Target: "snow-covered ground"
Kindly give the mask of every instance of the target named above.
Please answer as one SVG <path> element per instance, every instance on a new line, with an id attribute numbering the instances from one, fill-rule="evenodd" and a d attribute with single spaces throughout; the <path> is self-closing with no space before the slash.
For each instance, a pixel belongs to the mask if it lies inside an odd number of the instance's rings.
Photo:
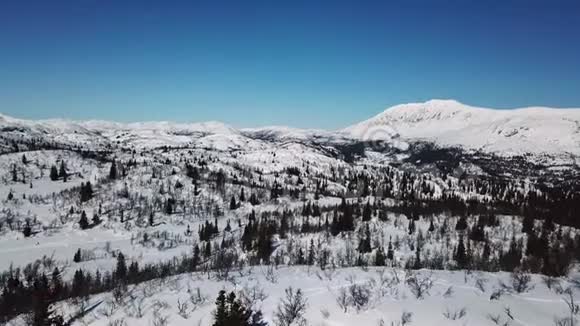
<path id="1" fill-rule="evenodd" d="M 122 300 L 116 300 L 111 293 L 93 296 L 86 302 L 74 304 L 64 302 L 60 305 L 67 313 L 74 314 L 81 307 L 89 307 L 96 303 L 103 302 L 78 323 L 85 325 L 110 325 L 114 322 L 124 321 L 125 325 L 153 325 L 161 319 L 165 319 L 168 325 L 211 325 L 215 307 L 214 302 L 219 290 L 242 292 L 252 298 L 253 308 L 262 310 L 266 321 L 273 325 L 275 311 L 287 288 L 291 287 L 302 291 L 307 301 L 305 317 L 310 325 L 350 326 L 398 325 L 404 312 L 410 313 L 410 325 L 429 326 L 466 325 L 480 326 L 494 325 L 491 318 L 498 318 L 502 325 L 544 326 L 553 324 L 555 317 L 565 318 L 569 310 L 563 299 L 566 295 L 559 290 L 570 286 L 569 282 L 563 281 L 549 289 L 540 276 L 533 276 L 530 285 L 531 290 L 520 293 L 508 291 L 495 301 L 490 299 L 493 293 L 505 285 L 511 286 L 510 274 L 502 273 L 496 274 L 458 271 L 454 272 L 420 270 L 412 273 L 390 268 L 355 268 L 321 270 L 315 267 L 280 267 L 271 271 L 266 267 L 254 267 L 232 272 L 230 280 L 220 281 L 205 274 L 192 273 L 150 282 L 130 287 Z M 368 302 L 359 307 L 349 306 L 346 310 L 338 303 L 342 290 L 348 294 L 354 283 L 368 295 Z M 432 285 L 419 299 L 408 281 L 412 277 L 431 280 Z M 205 302 L 193 305 L 190 298 L 198 295 L 198 289 Z M 180 313 L 178 305 L 187 303 L 187 308 Z M 22 325 L 20 320 L 15 320 L 10 325 Z M 456 314 L 456 320 L 451 319 Z"/>
<path id="2" fill-rule="evenodd" d="M 407 281 L 413 277 L 400 269 L 420 252 L 421 259 L 441 258 L 440 268 L 454 269 L 454 251 L 478 220 L 477 213 L 468 213 L 465 230 L 456 230 L 459 216 L 435 210 L 427 212 L 401 211 L 400 204 L 422 204 L 422 200 L 441 200 L 445 194 L 485 204 L 498 200 L 520 200 L 530 193 L 542 195 L 537 179 L 516 177 L 494 184 L 485 168 L 472 162 L 450 162 L 454 170 L 443 172 L 433 163 L 422 164 L 409 149 L 413 140 L 424 139 L 440 144 L 503 154 L 532 153 L 552 159 L 552 154 L 572 159 L 580 154 L 578 110 L 526 109 L 511 113 L 468 107 L 453 101 L 434 101 L 395 107 L 373 119 L 342 131 L 303 130 L 281 127 L 237 130 L 217 122 L 184 124 L 161 122 L 124 124 L 97 121 L 77 122 L 62 120 L 29 121 L 0 116 L 1 144 L 8 152 L 0 156 L 0 272 L 23 267 L 41 258 L 52 261 L 40 272 L 50 273 L 55 265 L 63 270 L 62 279 L 68 282 L 77 270 L 106 273 L 114 271 L 118 251 L 123 253 L 128 262 L 151 263 L 165 262 L 191 254 L 195 244 L 218 246 L 227 239 L 245 267 L 256 249 L 244 250 L 241 237 L 250 215 L 278 222 L 285 213 L 293 229 L 286 236 L 272 235 L 272 260 L 284 265 L 272 273 L 266 265 L 235 271 L 227 281 L 218 281 L 214 275 L 186 274 L 131 287 L 124 304 L 111 302 L 111 293 L 94 296 L 86 306 L 103 301 L 83 322 L 96 325 L 115 325 L 114 320 L 124 320 L 128 325 L 157 324 L 166 316 L 168 325 L 211 325 L 212 304 L 220 289 L 240 291 L 260 288 L 268 297 L 255 303 L 269 322 L 286 287 L 302 288 L 309 302 L 306 316 L 310 325 L 398 325 L 404 312 L 412 313 L 412 325 L 493 325 L 496 318 L 498 325 L 549 325 L 567 312 L 562 293 L 546 287 L 539 275 L 533 276 L 534 288 L 524 293 L 507 293 L 498 300 L 489 300 L 495 290 L 511 282 L 509 274 L 421 270 L 420 275 L 432 275 L 433 286 L 422 300 L 415 297 Z M 524 248 L 529 234 L 522 232 L 522 216 L 497 213 L 498 222 L 482 227 L 486 239 L 468 242 L 469 250 L 477 254 L 489 243 L 492 258 L 501 255 L 513 239 Z M 344 196 L 347 203 L 357 203 L 356 228 L 333 234 L 322 226 L 345 212 L 337 212 Z M 360 309 L 339 307 L 337 297 L 355 284 L 369 291 L 370 302 Z M 371 263 L 379 249 L 393 243 L 394 259 L 387 264 L 397 269 L 351 268 L 359 256 Z M 297 257 L 298 249 L 315 251 L 316 260 L 328 253 L 326 265 L 344 268 L 294 267 L 285 266 Z M 178 308 L 199 288 L 207 303 L 194 307 L 190 305 L 187 319 L 179 315 Z M 208 241 L 201 241 L 198 232 L 207 221 L 217 223 L 218 234 Z M 565 236 L 574 240 L 580 232 L 572 226 L 557 226 L 552 238 Z M 368 226 L 372 250 L 359 253 L 357 248 Z M 91 181 L 92 197 L 81 201 L 81 185 Z M 66 169 L 67 178 L 50 179 L 51 167 Z M 362 212 L 366 205 L 373 205 L 372 216 L 362 222 Z M 306 204 L 322 209 L 318 214 L 304 213 Z M 79 221 L 84 212 L 91 226 L 82 230 Z M 75 305 L 69 302 L 59 305 L 70 315 Z M 376 142 L 377 147 L 360 147 L 360 140 Z M 382 150 L 378 143 L 387 139 L 392 151 Z M 73 263 L 73 256 L 80 248 L 82 261 Z M 566 172 L 570 165 L 551 169 L 555 173 Z M 109 176 L 114 163 L 118 170 L 118 177 Z M 357 154 L 356 159 L 346 160 L 350 150 Z M 566 280 L 561 280 L 563 289 L 573 285 Z M 31 234 L 25 237 L 25 225 L 31 226 Z M 284 194 L 274 195 L 277 186 Z M 101 221 L 92 225 L 95 214 Z M 416 217 L 411 231 L 411 214 Z M 231 209 L 230 198 L 238 203 Z"/>

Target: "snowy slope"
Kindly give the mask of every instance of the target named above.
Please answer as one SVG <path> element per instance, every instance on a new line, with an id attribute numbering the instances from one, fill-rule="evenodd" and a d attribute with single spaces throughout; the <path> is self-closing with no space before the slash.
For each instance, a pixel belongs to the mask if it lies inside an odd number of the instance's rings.
<path id="1" fill-rule="evenodd" d="M 509 155 L 529 153 L 533 154 L 580 155 L 580 109 L 558 109 L 539 107 L 533 107 L 509 110 L 497 110 L 470 106 L 451 100 L 433 100 L 423 103 L 413 103 L 394 106 L 370 119 L 349 127 L 344 130 L 355 137 L 365 140 L 394 139 L 423 140 L 432 141 L 444 146 L 458 146 L 470 149 Z"/>
<path id="2" fill-rule="evenodd" d="M 264 148 L 265 144 L 290 142 L 333 145 L 357 140 L 374 141 L 386 141 L 399 148 L 405 149 L 404 143 L 421 140 L 434 142 L 442 146 L 458 146 L 470 150 L 478 150 L 507 156 L 525 154 L 547 154 L 562 157 L 580 157 L 580 109 L 559 109 L 535 107 L 507 110 L 498 110 L 468 106 L 453 100 L 432 100 L 427 102 L 397 105 L 372 118 L 342 130 L 332 131 L 283 127 L 269 127 L 239 130 L 219 122 L 191 123 L 160 122 L 122 123 L 99 121 L 80 122 L 64 120 L 45 120 L 33 121 L 17 119 L 0 114 L 0 126 L 3 136 L 51 139 L 66 144 L 116 145 L 141 148 L 153 148 L 161 146 L 189 146 L 222 150 L 257 149 Z"/>
<path id="3" fill-rule="evenodd" d="M 555 319 L 567 316 L 566 306 L 561 296 L 546 287 L 539 276 L 534 275 L 532 281 L 535 287 L 526 293 L 508 293 L 499 300 L 489 300 L 491 293 L 500 287 L 499 282 L 509 283 L 509 275 L 502 273 L 497 274 L 438 271 L 419 271 L 417 275 L 431 277 L 433 285 L 424 298 L 418 300 L 405 283 L 409 276 L 404 270 L 371 268 L 366 271 L 354 268 L 323 271 L 317 268 L 295 267 L 281 267 L 275 270 L 275 280 L 266 277 L 265 267 L 241 270 L 231 281 L 208 280 L 206 275 L 195 273 L 153 281 L 132 287 L 129 295 L 119 303 L 110 293 L 93 296 L 84 305 L 88 306 L 102 302 L 97 309 L 85 316 L 78 324 L 83 325 L 213 325 L 214 300 L 220 290 L 233 291 L 239 296 L 245 296 L 254 309 L 260 309 L 269 325 L 277 325 L 275 315 L 278 304 L 283 298 L 285 289 L 290 288 L 302 290 L 306 302 L 305 317 L 310 326 L 345 326 L 356 325 L 365 326 L 386 325 L 446 326 L 461 325 L 480 326 L 497 325 L 490 319 L 497 318 L 501 325 L 519 325 L 540 326 L 553 325 Z M 353 283 L 369 290 L 369 303 L 359 311 L 352 307 L 345 312 L 337 301 L 342 289 L 348 290 Z M 62 302 L 57 305 L 72 315 L 78 311 L 82 305 Z M 401 316 L 406 311 L 410 317 L 408 323 L 401 323 Z M 198 290 L 202 299 L 199 303 L 191 304 Z M 12 326 L 24 325 L 24 320 L 18 319 L 8 324 Z M 450 315 L 456 314 L 463 309 L 465 313 L 453 319 Z M 476 281 L 486 285 L 482 290 L 477 287 Z M 568 282 L 563 281 L 561 286 L 566 286 Z M 185 308 L 180 312 L 179 305 Z"/>

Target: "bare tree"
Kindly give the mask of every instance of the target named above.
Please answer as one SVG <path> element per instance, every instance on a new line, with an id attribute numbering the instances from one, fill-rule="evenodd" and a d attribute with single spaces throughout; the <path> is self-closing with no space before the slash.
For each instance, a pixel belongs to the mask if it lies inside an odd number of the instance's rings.
<path id="1" fill-rule="evenodd" d="M 280 303 L 275 314 L 275 324 L 278 326 L 305 326 L 307 323 L 304 317 L 307 306 L 307 301 L 304 297 L 300 289 L 294 291 L 292 287 L 290 287 L 285 290 L 285 296 Z"/>
<path id="2" fill-rule="evenodd" d="M 543 276 L 542 279 L 543 283 L 545 284 L 548 289 L 556 291 L 556 293 L 557 293 L 561 294 L 563 291 L 561 287 L 560 281 L 558 278 L 549 276 Z"/>
<path id="3" fill-rule="evenodd" d="M 429 295 L 429 292 L 433 285 L 432 275 L 430 274 L 422 276 L 418 274 L 412 273 L 407 278 L 406 282 L 410 289 L 417 299 L 423 299 L 425 295 Z"/>
<path id="4" fill-rule="evenodd" d="M 494 315 L 488 314 L 487 317 L 488 320 L 492 321 L 495 325 L 504 326 L 509 326 L 510 324 L 509 320 L 503 321 L 500 315 Z"/>
<path id="5" fill-rule="evenodd" d="M 464 306 L 462 309 L 450 311 L 448 307 L 444 313 L 443 311 L 443 316 L 448 319 L 453 321 L 461 319 L 466 316 L 467 312 L 466 308 Z"/>
<path id="6" fill-rule="evenodd" d="M 400 320 L 391 322 L 391 326 L 404 326 L 408 325 L 412 322 L 412 318 L 413 314 L 411 312 L 403 311 L 401 315 Z"/>
<path id="7" fill-rule="evenodd" d="M 182 318 L 187 319 L 189 318 L 188 308 L 188 304 L 187 301 L 182 302 L 179 298 L 177 302 L 178 313 Z"/>
<path id="8" fill-rule="evenodd" d="M 580 311 L 580 306 L 576 302 L 571 288 L 569 288 L 564 291 L 565 297 L 563 297 L 563 300 L 566 304 L 568 308 L 569 312 L 569 316 L 564 318 L 556 318 L 554 323 L 558 326 L 576 326 L 576 316 Z"/>
<path id="9" fill-rule="evenodd" d="M 513 290 L 519 293 L 527 292 L 533 288 L 533 285 L 529 283 L 531 283 L 531 276 L 528 274 L 518 270 L 519 271 L 515 271 L 511 274 L 511 278 L 512 286 Z"/>

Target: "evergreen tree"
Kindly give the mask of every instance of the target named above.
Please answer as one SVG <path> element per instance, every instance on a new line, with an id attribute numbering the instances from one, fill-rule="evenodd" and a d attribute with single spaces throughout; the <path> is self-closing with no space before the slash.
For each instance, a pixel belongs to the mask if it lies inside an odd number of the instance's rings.
<path id="1" fill-rule="evenodd" d="M 387 260 L 388 258 L 391 262 L 394 258 L 394 252 L 391 240 L 389 240 L 388 248 L 387 253 Z"/>
<path id="2" fill-rule="evenodd" d="M 117 257 L 117 262 L 115 272 L 115 277 L 117 282 L 119 282 L 123 283 L 126 281 L 127 277 L 127 267 L 124 254 L 120 251 Z"/>
<path id="3" fill-rule="evenodd" d="M 527 215 L 526 215 L 523 220 L 522 227 L 522 232 L 524 232 L 528 234 L 530 234 L 533 232 L 534 224 L 534 220 L 531 216 Z"/>
<path id="4" fill-rule="evenodd" d="M 239 200 L 241 201 L 239 202 L 245 202 L 246 200 L 244 190 L 244 188 L 242 188 L 241 191 Z"/>
<path id="5" fill-rule="evenodd" d="M 200 249 L 198 244 L 196 244 L 193 251 L 193 255 L 191 263 L 191 271 L 196 271 L 201 259 L 200 254 Z"/>
<path id="6" fill-rule="evenodd" d="M 109 179 L 112 180 L 116 180 L 118 176 L 116 164 L 116 161 L 113 161 L 111 164 L 110 170 L 109 173 Z"/>
<path id="7" fill-rule="evenodd" d="M 82 261 L 82 257 L 81 250 L 80 247 L 75 254 L 73 258 L 73 261 L 76 263 L 78 263 Z"/>
<path id="8" fill-rule="evenodd" d="M 23 229 L 23 233 L 24 237 L 30 237 L 32 234 L 32 228 L 28 219 L 25 226 Z"/>
<path id="9" fill-rule="evenodd" d="M 100 224 L 101 222 L 101 220 L 98 214 L 95 212 L 93 215 L 92 220 L 92 224 L 95 226 Z"/>
<path id="10" fill-rule="evenodd" d="M 59 176 L 57 167 L 54 165 L 52 165 L 50 172 L 50 178 L 53 182 L 54 181 L 58 180 Z"/>
<path id="11" fill-rule="evenodd" d="M 255 312 L 249 307 L 245 307 L 241 301 L 237 299 L 235 293 L 233 292 L 226 296 L 226 293 L 223 289 L 219 294 L 216 300 L 216 309 L 214 312 L 214 321 L 213 326 L 267 326 L 267 323 L 263 321 L 262 314 L 260 311 Z"/>
<path id="12" fill-rule="evenodd" d="M 61 161 L 61 163 L 59 173 L 59 178 L 62 178 L 63 182 L 67 182 L 68 178 L 68 173 L 67 173 L 64 161 Z"/>
<path id="13" fill-rule="evenodd" d="M 79 225 L 82 230 L 85 230 L 89 228 L 90 227 L 86 214 L 87 213 L 83 210 L 81 214 L 81 216 L 79 221 Z"/>
<path id="14" fill-rule="evenodd" d="M 307 264 L 311 266 L 314 264 L 315 258 L 315 252 L 314 243 L 313 239 L 311 239 L 309 249 L 308 255 Z"/>
<path id="15" fill-rule="evenodd" d="M 461 269 L 463 269 L 467 267 L 467 258 L 463 237 L 460 237 L 458 245 L 455 253 L 455 257 L 454 258 L 457 263 L 458 267 Z"/>
<path id="16" fill-rule="evenodd" d="M 231 197 L 230 206 L 230 210 L 236 210 L 237 208 L 237 204 L 234 196 Z"/>
<path id="17" fill-rule="evenodd" d="M 85 202 L 89 200 L 93 197 L 93 192 L 91 184 L 89 180 L 85 185 L 85 183 L 81 183 L 80 193 L 81 201 L 81 202 Z"/>
<path id="18" fill-rule="evenodd" d="M 382 247 L 379 247 L 375 255 L 375 266 L 385 266 L 386 264 L 386 257 L 384 253 L 384 251 Z"/>
<path id="19" fill-rule="evenodd" d="M 12 173 L 12 180 L 13 182 L 17 182 L 18 181 L 16 165 L 17 164 L 13 164 Z"/>
<path id="20" fill-rule="evenodd" d="M 428 230 L 429 232 L 433 232 L 435 229 L 434 223 L 433 222 L 433 218 L 432 220 L 431 218 L 430 223 Z"/>
<path id="21" fill-rule="evenodd" d="M 370 221 L 372 217 L 372 210 L 369 202 L 368 200 L 364 208 L 362 218 L 363 221 Z"/>
<path id="22" fill-rule="evenodd" d="M 414 263 L 413 268 L 417 270 L 422 268 L 422 264 L 420 254 L 420 245 L 418 244 L 417 243 L 416 247 Z"/>
<path id="23" fill-rule="evenodd" d="M 456 227 L 456 231 L 462 231 L 466 230 L 468 226 L 467 224 L 467 220 L 465 216 L 461 216 L 457 222 Z"/>
<path id="24" fill-rule="evenodd" d="M 367 253 L 371 252 L 372 248 L 371 247 L 371 240 L 370 229 L 368 225 L 366 225 L 366 227 L 364 235 L 359 241 L 358 251 L 361 253 Z"/>
<path id="25" fill-rule="evenodd" d="M 221 290 L 216 300 L 216 309 L 214 312 L 214 322 L 213 326 L 228 326 L 227 321 L 228 323 L 228 311 L 226 305 L 226 294 L 225 290 Z"/>
<path id="26" fill-rule="evenodd" d="M 415 223 L 416 222 L 412 219 L 411 218 L 408 224 L 408 231 L 409 235 L 413 234 L 414 233 L 416 228 Z"/>

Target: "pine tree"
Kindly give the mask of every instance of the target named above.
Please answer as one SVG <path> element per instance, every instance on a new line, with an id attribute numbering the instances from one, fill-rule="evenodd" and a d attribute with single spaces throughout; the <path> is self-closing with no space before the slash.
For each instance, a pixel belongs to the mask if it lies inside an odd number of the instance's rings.
<path id="1" fill-rule="evenodd" d="M 89 228 L 90 227 L 86 214 L 87 213 L 83 210 L 81 214 L 81 216 L 79 221 L 79 225 L 82 230 L 85 230 Z"/>
<path id="2" fill-rule="evenodd" d="M 225 290 L 221 290 L 216 300 L 216 309 L 214 312 L 214 322 L 213 326 L 230 326 L 227 324 L 228 320 L 228 312 L 226 306 L 226 294 Z"/>
<path id="3" fill-rule="evenodd" d="M 369 202 L 368 200 L 363 210 L 362 220 L 365 221 L 370 221 L 372 217 L 372 210 Z"/>
<path id="4" fill-rule="evenodd" d="M 52 286 L 52 290 L 51 297 L 56 301 L 60 299 L 63 290 L 63 286 L 62 279 L 60 271 L 57 266 L 55 267 L 52 273 L 51 280 Z"/>
<path id="5" fill-rule="evenodd" d="M 32 234 L 32 228 L 28 219 L 25 226 L 23 229 L 23 233 L 24 237 L 30 237 Z"/>
<path id="6" fill-rule="evenodd" d="M 115 277 L 117 281 L 123 283 L 126 281 L 127 277 L 127 267 L 124 254 L 120 251 L 117 257 L 117 262 L 115 272 Z"/>
<path id="7" fill-rule="evenodd" d="M 432 220 L 431 218 L 430 223 L 428 230 L 429 232 L 433 232 L 435 229 L 434 223 L 433 222 L 433 218 Z"/>
<path id="8" fill-rule="evenodd" d="M 456 227 L 456 231 L 463 231 L 467 229 L 468 225 L 467 226 L 467 221 L 465 216 L 461 216 L 457 222 Z"/>
<path id="9" fill-rule="evenodd" d="M 237 204 L 234 196 L 231 197 L 230 206 L 230 210 L 236 210 L 237 208 Z"/>
<path id="10" fill-rule="evenodd" d="M 416 246 L 415 258 L 413 268 L 417 270 L 422 268 L 422 264 L 420 254 L 420 247 L 418 243 Z"/>
<path id="11" fill-rule="evenodd" d="M 111 163 L 111 165 L 109 173 L 109 179 L 114 180 L 116 180 L 118 175 L 117 174 L 116 160 Z"/>
<path id="12" fill-rule="evenodd" d="M 391 262 L 394 258 L 394 252 L 391 240 L 389 240 L 388 248 L 387 253 L 387 260 L 388 258 Z"/>
<path id="13" fill-rule="evenodd" d="M 460 237 L 460 239 L 456 250 L 455 257 L 454 257 L 457 264 L 460 269 L 463 269 L 467 267 L 467 257 L 464 244 L 463 237 Z"/>
<path id="14" fill-rule="evenodd" d="M 530 234 L 533 232 L 534 224 L 534 220 L 531 216 L 527 215 L 526 215 L 523 220 L 522 227 L 522 232 L 524 232 L 528 234 Z"/>
<path id="15" fill-rule="evenodd" d="M 196 244 L 193 251 L 193 255 L 191 263 L 191 271 L 196 271 L 201 259 L 200 256 L 200 249 L 198 244 Z"/>
<path id="16" fill-rule="evenodd" d="M 415 223 L 413 219 L 410 219 L 409 223 L 408 224 L 408 231 L 409 235 L 413 234 L 414 233 L 416 228 Z"/>
<path id="17" fill-rule="evenodd" d="M 100 224 L 101 222 L 101 220 L 98 214 L 96 212 L 93 214 L 92 221 L 93 225 L 95 226 Z"/>
<path id="18" fill-rule="evenodd" d="M 383 248 L 381 247 L 379 247 L 375 255 L 375 266 L 385 266 L 386 264 L 386 259 Z"/>
<path id="19" fill-rule="evenodd" d="M 93 197 L 93 192 L 91 184 L 89 180 L 85 185 L 85 183 L 81 183 L 80 193 L 81 201 L 81 202 L 85 202 L 89 200 Z"/>
<path id="20" fill-rule="evenodd" d="M 80 247 L 75 254 L 73 258 L 73 261 L 76 263 L 78 263 L 82 261 L 82 257 L 81 250 Z"/>
<path id="21" fill-rule="evenodd" d="M 62 178 L 63 182 L 67 182 L 68 178 L 68 173 L 67 173 L 64 161 L 61 161 L 61 163 L 59 173 L 59 178 Z"/>
<path id="22" fill-rule="evenodd" d="M 361 238 L 359 242 L 358 251 L 361 253 L 368 253 L 372 251 L 371 244 L 371 240 L 370 229 L 368 225 L 366 225 L 365 234 L 364 232 L 364 237 Z"/>
<path id="23" fill-rule="evenodd" d="M 12 180 L 13 182 L 17 182 L 18 181 L 16 165 L 17 164 L 13 164 L 12 173 Z"/>
<path id="24" fill-rule="evenodd" d="M 50 172 L 50 178 L 53 182 L 54 181 L 58 180 L 59 176 L 58 174 L 58 170 L 56 166 L 54 165 L 52 165 Z"/>
<path id="25" fill-rule="evenodd" d="M 311 266 L 314 264 L 315 258 L 315 252 L 314 243 L 313 239 L 311 239 L 310 244 L 308 255 L 307 264 Z"/>

